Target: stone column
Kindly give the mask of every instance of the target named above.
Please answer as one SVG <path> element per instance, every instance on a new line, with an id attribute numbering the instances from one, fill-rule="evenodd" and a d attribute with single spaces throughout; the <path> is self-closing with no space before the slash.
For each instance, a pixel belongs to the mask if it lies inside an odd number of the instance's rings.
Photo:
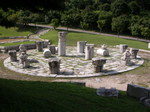
<path id="1" fill-rule="evenodd" d="M 15 54 L 17 54 L 16 50 L 11 50 L 7 53 L 9 53 L 11 62 L 16 62 L 17 60 L 17 55 Z"/>
<path id="2" fill-rule="evenodd" d="M 28 56 L 25 52 L 21 52 L 21 55 L 19 56 L 20 60 L 20 64 L 21 63 L 23 68 L 29 68 L 30 66 L 30 62 L 28 58 L 27 60 Z"/>
<path id="3" fill-rule="evenodd" d="M 46 58 L 50 58 L 51 56 L 51 51 L 49 49 L 45 49 L 43 53 L 44 57 Z"/>
<path id="4" fill-rule="evenodd" d="M 25 45 L 21 44 L 19 47 L 19 52 L 22 53 L 20 52 L 25 52 L 26 54 L 26 49 Z"/>
<path id="5" fill-rule="evenodd" d="M 125 52 L 128 47 L 128 45 L 124 44 L 120 44 L 120 52 L 123 53 Z"/>
<path id="6" fill-rule="evenodd" d="M 56 46 L 54 45 L 48 45 L 48 48 L 51 52 L 51 54 L 56 54 Z"/>
<path id="7" fill-rule="evenodd" d="M 126 50 L 123 55 L 125 55 L 121 58 L 125 61 L 125 65 L 130 66 L 132 64 L 131 59 L 131 53 L 127 50 Z"/>
<path id="8" fill-rule="evenodd" d="M 56 58 L 52 58 L 48 61 L 50 73 L 53 74 L 59 74 L 60 72 L 60 59 Z"/>
<path id="9" fill-rule="evenodd" d="M 85 49 L 85 59 L 87 60 L 91 60 L 94 56 L 94 44 L 86 44 Z"/>
<path id="10" fill-rule="evenodd" d="M 148 47 L 150 50 L 150 43 L 148 43 Z"/>
<path id="11" fill-rule="evenodd" d="M 106 62 L 106 59 L 94 58 L 92 59 L 92 63 L 94 66 L 94 72 L 96 73 L 104 71 L 103 70 L 103 66 Z"/>
<path id="12" fill-rule="evenodd" d="M 134 48 L 130 48 L 131 58 L 136 59 L 137 57 L 137 52 L 138 54 L 139 49 Z"/>
<path id="13" fill-rule="evenodd" d="M 77 52 L 80 53 L 84 53 L 85 47 L 87 42 L 85 41 L 78 41 L 77 44 Z"/>
<path id="14" fill-rule="evenodd" d="M 59 32 L 58 35 L 59 39 L 58 44 L 58 55 L 61 56 L 65 56 L 66 54 L 66 38 L 67 32 Z"/>
<path id="15" fill-rule="evenodd" d="M 43 51 L 43 43 L 44 45 L 43 41 L 37 41 L 36 44 L 36 48 L 39 52 Z"/>

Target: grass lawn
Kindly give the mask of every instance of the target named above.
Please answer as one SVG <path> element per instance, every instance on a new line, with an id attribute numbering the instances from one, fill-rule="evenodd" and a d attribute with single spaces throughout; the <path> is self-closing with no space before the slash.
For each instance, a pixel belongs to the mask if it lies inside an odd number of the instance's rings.
<path id="1" fill-rule="evenodd" d="M 114 98 L 97 96 L 96 93 L 96 89 L 88 88 L 77 85 L 66 83 L 56 83 L 40 82 L 20 81 L 1 79 L 0 80 L 0 111 L 3 112 L 146 112 L 150 111 L 150 109 L 149 109 L 145 107 L 141 104 L 136 99 L 126 96 L 125 92 L 120 92 L 120 94 L 118 98 Z"/>
<path id="2" fill-rule="evenodd" d="M 99 35 L 90 34 L 82 33 L 73 32 L 69 32 L 67 36 L 67 45 L 72 46 L 73 46 L 77 45 L 77 41 L 87 41 L 88 43 L 95 44 L 98 46 L 103 45 L 101 44 L 106 44 L 110 46 L 112 46 L 122 44 L 126 44 L 130 47 L 142 49 L 148 50 L 147 45 L 148 47 L 148 44 L 144 42 L 137 41 L 125 39 L 114 37 L 105 36 Z M 52 42 L 52 44 L 56 44 L 57 46 L 58 42 L 58 31 L 56 31 L 52 30 L 54 31 L 49 31 L 49 32 L 42 36 L 41 37 L 41 38 L 51 40 Z"/>
<path id="3" fill-rule="evenodd" d="M 23 44 L 31 44 L 36 42 L 34 41 L 23 41 L 25 42 L 20 42 L 10 43 L 0 44 L 0 46 L 13 46 Z"/>
<path id="4" fill-rule="evenodd" d="M 8 28 L 2 27 L 0 25 L 0 38 L 3 37 L 8 37 L 21 36 L 26 36 L 35 32 L 36 30 L 37 32 L 37 29 L 33 27 L 29 27 L 20 29 L 21 28 L 15 27 Z"/>

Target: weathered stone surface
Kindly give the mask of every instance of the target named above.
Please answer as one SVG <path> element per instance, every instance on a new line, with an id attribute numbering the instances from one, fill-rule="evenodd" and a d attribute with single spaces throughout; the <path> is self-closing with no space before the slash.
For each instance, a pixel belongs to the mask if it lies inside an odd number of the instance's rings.
<path id="1" fill-rule="evenodd" d="M 78 41 L 77 44 L 77 52 L 80 53 L 84 53 L 85 51 L 84 52 L 86 44 L 88 42 L 84 41 Z"/>
<path id="2" fill-rule="evenodd" d="M 101 55 L 104 56 L 109 56 L 109 51 L 104 49 L 101 49 L 101 48 L 97 50 L 96 53 Z"/>
<path id="3" fill-rule="evenodd" d="M 25 52 L 26 54 L 26 50 L 27 50 L 25 46 L 26 45 L 21 44 L 19 47 L 19 52 Z"/>
<path id="4" fill-rule="evenodd" d="M 16 50 L 11 50 L 7 53 L 10 55 L 10 59 L 12 62 L 16 62 L 17 60 L 17 54 Z"/>
<path id="5" fill-rule="evenodd" d="M 43 51 L 43 45 L 44 45 L 43 41 L 37 41 L 36 43 L 36 47 L 39 52 Z"/>
<path id="6" fill-rule="evenodd" d="M 127 50 L 128 46 L 129 45 L 124 44 L 120 44 L 120 52 L 123 53 Z"/>
<path id="7" fill-rule="evenodd" d="M 85 49 L 85 59 L 87 60 L 91 60 L 94 56 L 94 44 L 86 44 Z"/>
<path id="8" fill-rule="evenodd" d="M 133 64 L 131 61 L 131 53 L 127 50 L 126 50 L 123 55 L 125 55 L 121 58 L 125 61 L 125 65 L 129 66 Z"/>
<path id="9" fill-rule="evenodd" d="M 138 85 L 128 84 L 127 89 L 127 95 L 140 99 L 142 97 L 148 97 L 150 93 L 150 89 L 139 86 Z"/>
<path id="10" fill-rule="evenodd" d="M 19 55 L 20 60 L 19 60 L 22 65 L 22 68 L 29 68 L 30 66 L 30 60 L 26 58 L 28 58 L 28 56 L 25 52 L 21 52 L 20 57 Z"/>
<path id="11" fill-rule="evenodd" d="M 50 58 L 51 56 L 51 51 L 49 49 L 45 49 L 43 53 L 44 57 L 46 58 Z"/>
<path id="12" fill-rule="evenodd" d="M 104 88 L 98 88 L 97 91 L 97 95 L 101 96 L 105 96 L 118 97 L 119 93 L 119 91 L 115 88 L 113 88 L 107 89 L 103 87 Z"/>
<path id="13" fill-rule="evenodd" d="M 96 73 L 104 71 L 103 70 L 103 66 L 106 62 L 106 59 L 94 58 L 92 58 L 92 63 L 94 67 L 94 72 Z"/>
<path id="14" fill-rule="evenodd" d="M 136 59 L 137 57 L 137 52 L 138 54 L 139 49 L 134 48 L 130 48 L 131 58 Z"/>
<path id="15" fill-rule="evenodd" d="M 53 74 L 59 74 L 60 72 L 60 61 L 61 63 L 60 59 L 56 58 L 51 58 L 51 60 L 50 58 L 48 62 L 50 73 Z"/>
<path id="16" fill-rule="evenodd" d="M 150 48 L 150 43 L 148 43 L 148 48 Z"/>
<path id="17" fill-rule="evenodd" d="M 59 39 L 58 44 L 58 55 L 61 56 L 65 56 L 66 54 L 66 38 L 67 32 L 59 32 L 58 35 Z"/>
<path id="18" fill-rule="evenodd" d="M 48 45 L 48 49 L 50 50 L 52 54 L 56 54 L 56 48 L 55 47 L 57 46 L 53 45 Z"/>

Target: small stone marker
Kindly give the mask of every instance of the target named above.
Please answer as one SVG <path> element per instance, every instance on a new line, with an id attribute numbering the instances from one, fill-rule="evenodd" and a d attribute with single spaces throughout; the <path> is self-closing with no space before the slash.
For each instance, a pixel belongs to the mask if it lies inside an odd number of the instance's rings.
<path id="1" fill-rule="evenodd" d="M 130 48 L 131 58 L 136 59 L 137 57 L 137 52 L 138 54 L 139 49 L 134 48 Z"/>
<path id="2" fill-rule="evenodd" d="M 58 56 L 65 56 L 66 54 L 66 38 L 67 32 L 58 32 L 59 41 L 58 42 Z"/>
<path id="3" fill-rule="evenodd" d="M 91 60 L 94 56 L 94 44 L 86 44 L 85 49 L 85 59 L 87 60 Z"/>
<path id="4" fill-rule="evenodd" d="M 128 45 L 124 44 L 120 44 L 120 52 L 123 53 L 125 52 L 128 47 Z"/>
<path id="5" fill-rule="evenodd" d="M 48 49 L 50 50 L 52 54 L 56 54 L 56 46 L 54 45 L 48 45 Z"/>
<path id="6" fill-rule="evenodd" d="M 37 41 L 36 44 L 36 48 L 39 52 L 43 51 L 43 43 L 44 45 L 43 41 Z"/>
<path id="7" fill-rule="evenodd" d="M 94 67 L 94 72 L 97 73 L 104 71 L 103 70 L 103 66 L 106 62 L 106 59 L 94 58 L 92 58 L 92 63 Z"/>
<path id="8" fill-rule="evenodd" d="M 148 43 L 148 47 L 150 50 L 150 43 Z"/>
<path id="9" fill-rule="evenodd" d="M 49 49 L 45 49 L 43 53 L 44 57 L 46 58 L 50 58 L 51 56 L 51 51 Z"/>
<path id="10" fill-rule="evenodd" d="M 80 53 L 84 53 L 85 51 L 85 47 L 87 42 L 85 41 L 78 41 L 77 44 L 77 52 Z"/>
<path id="11" fill-rule="evenodd" d="M 104 44 L 103 44 L 100 49 L 97 50 L 97 54 L 99 54 L 103 56 L 109 56 L 109 52 L 106 45 Z"/>
<path id="12" fill-rule="evenodd" d="M 131 54 L 128 50 L 126 51 L 125 51 L 123 55 L 125 55 L 121 58 L 125 61 L 125 65 L 129 66 L 132 65 L 131 58 Z"/>
<path id="13" fill-rule="evenodd" d="M 16 50 L 10 50 L 8 53 L 10 57 L 11 62 L 16 62 L 17 60 L 17 54 Z"/>
<path id="14" fill-rule="evenodd" d="M 20 52 L 25 52 L 26 54 L 26 50 L 27 50 L 25 46 L 26 45 L 21 44 L 19 47 L 19 52 L 22 53 Z"/>
<path id="15" fill-rule="evenodd" d="M 28 58 L 28 56 L 25 52 L 21 52 L 21 55 L 19 56 L 20 60 L 20 64 L 21 63 L 23 68 L 29 68 L 30 66 L 30 60 L 26 58 Z"/>
<path id="16" fill-rule="evenodd" d="M 150 93 L 150 89 L 139 86 L 138 85 L 128 84 L 127 89 L 127 95 L 138 98 L 139 99 L 143 97 L 149 97 Z"/>
<path id="17" fill-rule="evenodd" d="M 97 95 L 102 96 L 107 96 L 114 97 L 118 97 L 119 91 L 115 88 L 105 89 L 107 88 L 101 87 L 103 88 L 98 88 L 97 91 Z"/>
<path id="18" fill-rule="evenodd" d="M 49 59 L 48 63 L 49 65 L 49 69 L 51 74 L 59 74 L 60 72 L 60 61 L 61 63 L 60 59 L 56 58 L 53 58 Z"/>

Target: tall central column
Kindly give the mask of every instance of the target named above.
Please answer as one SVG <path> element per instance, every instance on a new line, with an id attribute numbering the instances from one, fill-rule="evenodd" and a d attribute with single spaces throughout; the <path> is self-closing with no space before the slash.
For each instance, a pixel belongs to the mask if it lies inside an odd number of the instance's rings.
<path id="1" fill-rule="evenodd" d="M 65 56 L 66 54 L 66 38 L 67 32 L 59 32 L 58 35 L 59 39 L 58 44 L 58 56 Z"/>

